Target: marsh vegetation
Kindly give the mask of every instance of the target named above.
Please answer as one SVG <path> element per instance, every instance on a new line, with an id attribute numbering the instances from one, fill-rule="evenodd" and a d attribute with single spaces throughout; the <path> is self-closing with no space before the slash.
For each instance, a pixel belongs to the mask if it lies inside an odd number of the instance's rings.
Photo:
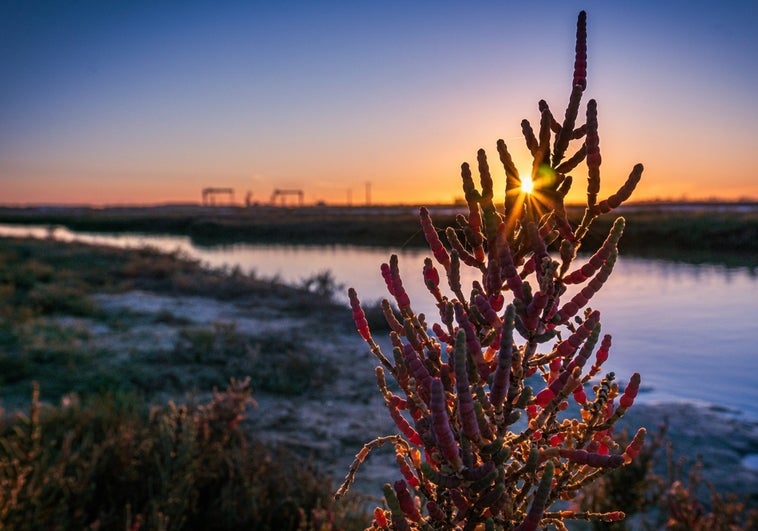
<path id="1" fill-rule="evenodd" d="M 320 207 L 284 208 L 261 206 L 251 208 L 225 207 L 166 206 L 134 208 L 0 208 L 0 223 L 58 225 L 79 231 L 176 235 L 189 236 L 197 245 L 210 246 L 236 243 L 343 244 L 378 247 L 427 247 L 418 225 L 418 208 L 410 206 L 380 207 Z M 758 206 L 754 203 L 653 203 L 624 206 L 620 211 L 628 221 L 624 237 L 619 246 L 626 256 L 653 256 L 697 262 L 726 263 L 744 265 L 754 264 L 758 255 Z M 439 229 L 457 225 L 455 218 L 461 206 L 439 206 L 430 208 Z M 590 251 L 601 244 L 610 227 L 610 220 L 599 218 L 586 238 L 585 250 Z M 583 209 L 567 205 L 569 222 L 577 224 L 582 215 Z"/>

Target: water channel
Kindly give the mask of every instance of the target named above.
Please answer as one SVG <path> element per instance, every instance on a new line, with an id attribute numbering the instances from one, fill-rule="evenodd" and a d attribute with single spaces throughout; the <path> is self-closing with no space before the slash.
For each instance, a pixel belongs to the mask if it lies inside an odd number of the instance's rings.
<path id="1" fill-rule="evenodd" d="M 616 372 L 623 382 L 635 370 L 643 375 L 643 392 L 639 398 L 646 402 L 683 401 L 719 406 L 736 415 L 758 421 L 758 276 L 755 268 L 731 268 L 715 265 L 697 265 L 621 256 L 606 286 L 592 299 L 592 306 L 601 311 L 603 332 L 613 334 L 613 348 L 605 368 Z M 165 251 L 180 251 L 211 266 L 239 267 L 263 277 L 277 276 L 283 281 L 297 283 L 316 273 L 329 270 L 339 284 L 355 287 L 364 303 L 388 297 L 378 268 L 393 252 L 398 254 L 405 287 L 417 312 L 425 312 L 432 323 L 437 311 L 421 280 L 421 268 L 428 251 L 416 249 L 397 250 L 343 246 L 238 245 L 213 247 L 197 247 L 186 237 L 74 233 L 60 227 L 52 231 L 45 227 L 0 225 L 0 236 L 54 237 L 64 241 L 79 241 L 122 247 L 152 246 Z M 463 286 L 467 286 L 476 275 L 470 275 Z M 346 301 L 343 289 L 338 296 Z"/>

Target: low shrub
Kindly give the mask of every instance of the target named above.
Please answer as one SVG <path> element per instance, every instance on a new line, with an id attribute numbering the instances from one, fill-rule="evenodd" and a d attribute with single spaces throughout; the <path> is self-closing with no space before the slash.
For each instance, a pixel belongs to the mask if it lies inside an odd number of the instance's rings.
<path id="1" fill-rule="evenodd" d="M 618 508 L 626 512 L 629 522 L 612 522 L 592 521 L 592 529 L 596 531 L 621 531 L 635 529 L 666 529 L 678 531 L 742 530 L 758 529 L 758 510 L 734 493 L 722 493 L 702 478 L 702 463 L 699 456 L 693 460 L 676 455 L 674 445 L 667 435 L 667 423 L 663 422 L 657 434 L 644 444 L 637 459 L 625 467 L 613 470 L 587 485 L 575 502 L 578 511 L 603 512 Z M 623 433 L 618 439 L 619 444 L 625 444 L 629 438 Z"/>
<path id="2" fill-rule="evenodd" d="M 256 388 L 269 393 L 284 395 L 298 395 L 311 390 L 318 390 L 331 381 L 339 370 L 338 366 L 308 348 L 305 339 L 296 334 L 287 335 L 279 334 L 269 334 L 255 339 L 255 351 L 250 372 L 253 384 Z"/>
<path id="3" fill-rule="evenodd" d="M 82 402 L 70 397 L 59 407 L 42 407 L 36 385 L 29 415 L 19 414 L 0 420 L 0 529 L 204 529 L 319 530 L 364 528 L 367 523 L 359 498 L 337 508 L 331 500 L 331 481 L 310 464 L 282 449 L 269 449 L 240 427 L 252 400 L 248 381 L 232 382 L 225 392 L 216 392 L 207 404 L 170 404 L 150 409 L 132 395 L 112 394 Z"/>

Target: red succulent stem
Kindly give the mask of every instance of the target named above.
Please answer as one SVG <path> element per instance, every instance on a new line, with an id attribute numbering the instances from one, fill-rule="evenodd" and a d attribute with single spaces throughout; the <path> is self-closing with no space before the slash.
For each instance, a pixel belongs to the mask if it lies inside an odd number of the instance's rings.
<path id="1" fill-rule="evenodd" d="M 388 483 L 383 486 L 383 492 L 386 503 L 390 510 L 391 514 L 392 528 L 397 531 L 410 531 L 411 528 L 401 507 L 396 493 L 392 486 Z"/>
<path id="2" fill-rule="evenodd" d="M 580 86 L 582 90 L 586 89 L 587 81 L 587 28 L 586 24 L 587 16 L 585 11 L 580 11 L 577 21 L 575 55 L 574 69 L 572 86 Z"/>
<path id="3" fill-rule="evenodd" d="M 398 409 L 403 410 L 408 409 L 408 401 L 394 394 L 390 393 L 385 397 L 390 404 Z"/>
<path id="4" fill-rule="evenodd" d="M 478 259 L 465 248 L 458 237 L 456 230 L 452 227 L 447 227 L 445 232 L 447 240 L 454 251 L 458 253 L 459 258 L 468 266 L 477 268 L 481 270 L 485 268 L 483 260 Z"/>
<path id="5" fill-rule="evenodd" d="M 388 292 L 394 297 L 395 295 L 393 282 L 389 264 L 383 262 L 380 267 L 381 273 L 386 285 Z"/>
<path id="6" fill-rule="evenodd" d="M 390 280 L 392 284 L 392 288 L 390 292 L 395 298 L 401 312 L 410 312 L 410 300 L 403 286 L 402 280 L 400 276 L 397 255 L 392 254 L 390 258 L 389 269 Z M 384 263 L 382 266 L 384 274 Z"/>
<path id="7" fill-rule="evenodd" d="M 365 314 L 361 306 L 355 289 L 351 287 L 348 291 L 352 315 L 356 328 L 358 332 L 364 340 L 368 341 L 371 339 L 371 335 L 368 323 L 366 319 Z"/>
<path id="8" fill-rule="evenodd" d="M 396 462 L 398 467 L 408 484 L 415 488 L 419 486 L 420 482 L 411 469 L 410 466 L 403 455 L 400 453 L 396 453 Z"/>
<path id="9" fill-rule="evenodd" d="M 459 300 L 465 300 L 462 290 L 460 271 L 460 259 L 457 252 L 453 251 L 451 255 L 451 266 L 447 276 L 448 276 L 448 284 L 450 288 Z"/>
<path id="10" fill-rule="evenodd" d="M 440 341 L 447 344 L 452 345 L 453 341 L 452 337 L 447 334 L 440 324 L 434 323 L 432 326 L 432 330 Z"/>
<path id="11" fill-rule="evenodd" d="M 461 514 L 465 513 L 469 509 L 470 505 L 469 499 L 458 488 L 450 489 L 449 494 L 452 501 L 455 506 Z"/>
<path id="12" fill-rule="evenodd" d="M 482 149 L 476 152 L 476 157 L 479 168 L 479 177 L 482 187 L 482 193 L 479 202 L 484 225 L 484 233 L 489 241 L 494 241 L 497 234 L 497 228 L 502 220 L 492 200 L 492 178 L 490 174 L 490 168 L 487 162 L 487 152 Z M 474 246 L 474 252 L 478 258 L 484 259 L 484 246 L 480 243 Z"/>
<path id="13" fill-rule="evenodd" d="M 550 129 L 553 133 L 558 134 L 561 130 L 561 126 L 554 117 L 551 111 L 549 106 L 545 100 L 541 100 L 538 102 L 538 106 L 540 113 L 547 111 L 550 115 Z"/>
<path id="14" fill-rule="evenodd" d="M 558 203 L 558 205 L 565 214 L 565 206 L 563 201 L 570 190 L 573 182 L 573 177 L 569 175 L 565 176 L 562 174 L 556 172 L 557 176 L 556 177 L 559 181 L 556 191 L 562 202 Z"/>
<path id="15" fill-rule="evenodd" d="M 566 371 L 572 371 L 576 367 L 583 368 L 587 360 L 591 354 L 599 338 L 599 334 L 601 329 L 599 322 L 595 324 L 595 325 L 591 333 L 578 353 L 566 367 Z"/>
<path id="16" fill-rule="evenodd" d="M 421 462 L 420 467 L 423 474 L 424 478 L 438 486 L 448 489 L 458 487 L 462 482 L 461 478 L 457 475 L 446 475 L 432 467 L 432 466 L 427 458 L 427 461 Z"/>
<path id="17" fill-rule="evenodd" d="M 504 315 L 500 339 L 500 349 L 498 355 L 498 361 L 495 372 L 490 393 L 490 402 L 496 411 L 500 410 L 508 393 L 510 385 L 511 367 L 513 359 L 513 336 L 515 316 L 515 307 L 511 304 L 506 307 Z"/>
<path id="18" fill-rule="evenodd" d="M 514 531 L 535 531 L 539 525 L 542 518 L 551 488 L 554 472 L 554 465 L 552 461 L 548 461 L 545 465 L 542 477 L 533 498 L 531 506 L 523 522 L 514 529 Z"/>
<path id="19" fill-rule="evenodd" d="M 583 86 L 575 84 L 572 89 L 568 105 L 566 109 L 563 123 L 560 129 L 557 133 L 554 148 L 552 163 L 553 167 L 557 167 L 563 158 L 572 136 L 575 125 L 583 90 Z"/>
<path id="20" fill-rule="evenodd" d="M 376 507 L 373 512 L 374 519 L 374 523 L 380 528 L 385 528 L 388 524 L 387 516 L 386 515 L 385 510 L 379 507 Z"/>
<path id="21" fill-rule="evenodd" d="M 423 446 L 423 443 L 418 433 L 408 422 L 398 409 L 390 403 L 386 403 L 387 407 L 394 422 L 403 435 L 413 444 L 419 446 Z"/>
<path id="22" fill-rule="evenodd" d="M 601 345 L 596 354 L 596 358 L 586 378 L 588 380 L 595 376 L 600 370 L 603 364 L 608 358 L 610 349 L 612 345 L 612 337 L 610 334 L 606 334 L 603 338 Z"/>
<path id="23" fill-rule="evenodd" d="M 627 447 L 623 453 L 623 456 L 626 464 L 630 463 L 633 459 L 637 457 L 643 446 L 646 434 L 646 428 L 639 428 L 634 437 Z"/>
<path id="24" fill-rule="evenodd" d="M 573 397 L 576 403 L 582 405 L 586 404 L 588 399 L 582 384 L 580 384 L 574 389 L 573 393 Z"/>
<path id="25" fill-rule="evenodd" d="M 525 261 L 520 272 L 519 271 L 519 276 L 523 279 L 525 278 L 536 270 L 536 262 L 535 257 L 533 254 L 529 259 Z"/>
<path id="26" fill-rule="evenodd" d="M 519 274 L 517 269 L 514 263 L 509 244 L 505 235 L 505 226 L 501 225 L 500 231 L 497 239 L 498 257 L 498 261 L 501 269 L 500 276 L 505 279 L 508 287 L 512 292 L 514 297 L 524 302 L 523 280 Z"/>
<path id="27" fill-rule="evenodd" d="M 488 405 L 487 397 L 482 386 L 477 386 L 477 396 L 474 402 L 475 412 L 480 431 L 485 439 L 492 440 L 494 436 L 493 428 L 490 424 L 489 419 L 485 414 L 483 404 Z M 489 411 L 490 416 L 493 411 Z"/>
<path id="28" fill-rule="evenodd" d="M 563 201 L 564 194 L 560 188 L 557 192 L 561 197 L 560 201 L 556 201 L 552 217 L 555 222 L 555 227 L 558 231 L 560 235 L 564 240 L 572 243 L 576 241 L 576 237 L 569 221 L 567 215 Z M 567 189 L 570 188 L 571 178 L 569 175 L 563 182 L 569 181 Z"/>
<path id="29" fill-rule="evenodd" d="M 642 164 L 636 164 L 625 182 L 617 192 L 593 207 L 592 212 L 595 215 L 607 213 L 616 208 L 630 197 L 640 180 L 644 168 Z"/>
<path id="30" fill-rule="evenodd" d="M 432 426 L 432 431 L 436 439 L 437 445 L 445 460 L 457 471 L 463 468 L 463 463 L 460 456 L 460 450 L 454 436 L 448 415 L 444 388 L 442 382 L 439 378 L 433 378 L 431 385 L 431 403 L 430 403 Z"/>
<path id="31" fill-rule="evenodd" d="M 447 270 L 449 270 L 450 264 L 450 258 L 448 252 L 444 247 L 432 222 L 430 214 L 426 207 L 421 207 L 419 211 L 420 221 L 425 238 L 436 260 Z"/>
<path id="32" fill-rule="evenodd" d="M 577 152 L 568 159 L 567 159 L 555 168 L 556 173 L 565 174 L 571 171 L 579 165 L 586 157 L 586 145 L 583 144 L 577 151 Z"/>
<path id="33" fill-rule="evenodd" d="M 469 164 L 464 162 L 461 166 L 461 174 L 463 189 L 469 212 L 467 220 L 468 225 L 472 231 L 468 235 L 471 240 L 470 242 L 473 249 L 476 259 L 483 262 L 485 257 L 483 245 L 482 224 L 481 213 L 479 207 L 479 202 L 482 196 L 476 191 Z"/>
<path id="34" fill-rule="evenodd" d="M 477 369 L 479 378 L 483 381 L 486 381 L 490 372 L 489 366 L 484 359 L 482 352 L 481 344 L 478 338 L 474 327 L 465 311 L 463 306 L 459 301 L 454 304 L 455 317 L 461 329 L 465 330 L 465 335 L 467 352 L 473 361 Z"/>
<path id="35" fill-rule="evenodd" d="M 544 239 L 544 235 L 540 234 L 540 230 L 536 223 L 530 221 L 526 224 L 527 236 L 528 234 L 530 244 L 533 251 L 532 260 L 534 263 L 538 282 L 542 283 L 542 278 L 544 274 L 544 266 L 546 261 L 549 261 L 549 257 L 546 245 Z"/>
<path id="36" fill-rule="evenodd" d="M 516 202 L 520 194 L 521 179 L 505 143 L 501 138 L 497 142 L 497 150 L 506 174 L 505 199 L 504 205 L 505 213 L 509 218 L 513 215 Z"/>
<path id="37" fill-rule="evenodd" d="M 587 135 L 585 141 L 588 172 L 587 203 L 589 209 L 594 210 L 597 200 L 597 195 L 600 189 L 600 174 L 601 156 L 599 146 L 598 124 L 597 117 L 597 102 L 592 98 L 587 105 L 586 120 Z"/>
<path id="38" fill-rule="evenodd" d="M 431 376 L 427 368 L 419 356 L 417 352 L 411 344 L 404 344 L 402 353 L 405 363 L 408 368 L 418 387 L 419 394 L 424 403 L 429 404 Z"/>
<path id="39" fill-rule="evenodd" d="M 525 119 L 521 121 L 521 127 L 523 136 L 524 136 L 526 145 L 530 152 L 533 157 L 535 157 L 538 155 L 539 147 L 539 143 L 534 133 L 532 126 L 528 120 Z"/>
<path id="40" fill-rule="evenodd" d="M 493 183 L 487 161 L 485 149 L 479 149 L 477 152 L 477 157 L 478 169 L 480 177 L 481 193 L 481 198 L 482 202 L 491 202 L 493 197 Z"/>
<path id="41" fill-rule="evenodd" d="M 584 282 L 594 274 L 607 260 L 611 253 L 617 245 L 623 233 L 626 221 L 622 217 L 616 219 L 607 237 L 601 246 L 582 267 L 568 274 L 562 279 L 564 284 L 578 284 Z"/>
<path id="42" fill-rule="evenodd" d="M 587 285 L 558 311 L 553 318 L 553 323 L 565 323 L 587 304 L 591 298 L 602 286 L 608 278 L 614 267 L 617 255 L 616 249 L 614 249 L 598 272 Z"/>
<path id="43" fill-rule="evenodd" d="M 442 301 L 442 294 L 439 288 L 440 278 L 439 273 L 432 263 L 431 259 L 427 257 L 424 261 L 423 274 L 424 283 L 429 291 L 438 303 Z"/>
<path id="44" fill-rule="evenodd" d="M 501 324 L 500 319 L 495 311 L 486 297 L 481 294 L 477 294 L 474 299 L 474 303 L 477 309 L 492 328 L 499 328 Z"/>
<path id="45" fill-rule="evenodd" d="M 390 303 L 386 298 L 381 301 L 381 306 L 383 315 L 390 329 L 396 333 L 400 334 L 404 333 L 404 328 L 403 324 L 398 321 Z"/>
<path id="46" fill-rule="evenodd" d="M 560 456 L 581 465 L 587 465 L 598 468 L 616 468 L 624 464 L 624 457 L 621 455 L 615 455 L 595 453 L 580 449 L 575 449 L 559 448 L 559 454 Z"/>
<path id="47" fill-rule="evenodd" d="M 541 112 L 537 155 L 533 161 L 533 167 L 532 176 L 537 176 L 541 164 L 549 164 L 551 130 L 551 122 L 553 118 L 548 108 L 544 108 Z"/>
<path id="48" fill-rule="evenodd" d="M 403 480 L 398 480 L 393 484 L 394 488 L 400 508 L 407 518 L 414 522 L 420 522 L 421 518 L 421 515 L 415 505 L 413 498 L 407 488 L 407 483 Z"/>
<path id="49" fill-rule="evenodd" d="M 594 310 L 574 332 L 565 340 L 558 344 L 556 348 L 556 354 L 564 358 L 570 358 L 583 342 L 589 337 L 593 330 L 598 325 L 600 318 L 600 311 Z"/>
<path id="50" fill-rule="evenodd" d="M 540 320 L 540 316 L 547 304 L 549 298 L 548 294 L 542 291 L 537 291 L 530 302 L 527 306 L 525 316 L 523 323 L 527 330 L 532 332 L 536 330 Z"/>
<path id="51" fill-rule="evenodd" d="M 480 432 L 478 422 L 475 413 L 474 404 L 469 385 L 469 380 L 466 361 L 467 355 L 467 343 L 465 330 L 460 329 L 457 334 L 454 348 L 455 362 L 454 366 L 456 378 L 456 385 L 459 419 L 465 435 L 472 441 L 478 441 L 480 438 Z"/>
<path id="52" fill-rule="evenodd" d="M 439 506 L 438 504 L 431 500 L 426 503 L 426 505 L 429 516 L 434 520 L 441 523 L 445 522 L 447 519 L 445 514 Z"/>
<path id="53" fill-rule="evenodd" d="M 632 406 L 638 393 L 641 380 L 640 373 L 635 372 L 632 376 L 621 397 L 619 400 L 620 407 L 627 409 Z"/>
<path id="54" fill-rule="evenodd" d="M 502 139 L 499 139 L 496 144 L 498 153 L 506 174 L 506 178 L 511 180 L 511 184 L 513 185 L 514 181 L 518 181 L 519 177 L 517 169 L 514 163 L 505 143 Z M 506 185 L 506 193 L 510 187 Z"/>
<path id="55" fill-rule="evenodd" d="M 539 392 L 535 398 L 535 403 L 541 407 L 547 406 L 560 392 L 565 386 L 571 374 L 569 371 L 563 371 L 558 378 L 554 379 L 546 388 Z"/>
<path id="56" fill-rule="evenodd" d="M 461 475 L 465 480 L 474 482 L 483 479 L 494 471 L 496 467 L 494 461 L 487 461 L 479 465 L 471 468 L 466 468 L 461 471 Z"/>

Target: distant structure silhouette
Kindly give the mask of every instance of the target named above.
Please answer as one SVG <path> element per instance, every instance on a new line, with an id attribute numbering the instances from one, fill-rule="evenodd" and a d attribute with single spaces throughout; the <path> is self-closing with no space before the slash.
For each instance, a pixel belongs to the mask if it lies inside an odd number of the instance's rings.
<path id="1" fill-rule="evenodd" d="M 221 188 L 207 187 L 202 190 L 202 204 L 205 206 L 216 206 L 216 197 L 220 195 L 228 195 L 229 199 L 229 204 L 234 204 L 234 188 Z"/>
<path id="2" fill-rule="evenodd" d="M 275 205 L 278 198 L 280 200 L 281 206 L 286 206 L 286 196 L 298 196 L 298 206 L 303 206 L 304 202 L 304 192 L 300 189 L 275 189 L 272 194 L 270 201 L 271 205 Z"/>

